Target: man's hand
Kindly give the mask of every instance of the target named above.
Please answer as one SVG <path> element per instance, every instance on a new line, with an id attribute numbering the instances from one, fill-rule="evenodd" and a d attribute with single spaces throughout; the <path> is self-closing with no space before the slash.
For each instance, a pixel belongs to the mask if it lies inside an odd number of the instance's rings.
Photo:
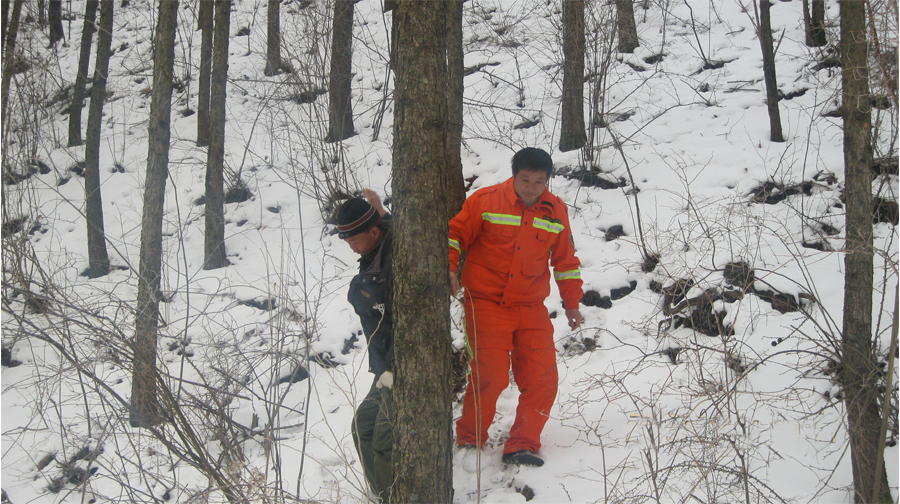
<path id="1" fill-rule="evenodd" d="M 385 387 L 391 390 L 393 383 L 393 375 L 391 371 L 386 371 L 381 374 L 376 383 L 376 388 L 380 389 Z"/>
<path id="2" fill-rule="evenodd" d="M 459 291 L 460 287 L 456 272 L 450 270 L 449 273 L 451 293 L 451 296 L 455 296 L 458 291 Z"/>
<path id="3" fill-rule="evenodd" d="M 374 208 L 382 217 L 387 214 L 387 210 L 384 207 L 380 198 L 376 192 L 370 189 L 366 188 L 361 191 L 363 196 L 369 204 L 373 206 Z"/>
<path id="4" fill-rule="evenodd" d="M 566 309 L 565 313 L 570 329 L 573 330 L 580 328 L 583 318 L 581 314 L 579 309 Z"/>

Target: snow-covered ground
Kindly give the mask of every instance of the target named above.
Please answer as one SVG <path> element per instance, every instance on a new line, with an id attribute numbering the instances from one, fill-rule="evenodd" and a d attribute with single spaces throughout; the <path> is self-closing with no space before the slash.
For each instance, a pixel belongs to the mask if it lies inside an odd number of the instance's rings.
<path id="1" fill-rule="evenodd" d="M 474 0 L 465 3 L 465 65 L 480 68 L 466 76 L 463 168 L 472 190 L 506 180 L 512 153 L 527 145 L 551 150 L 559 174 L 550 181 L 550 189 L 567 202 L 589 300 L 584 327 L 574 333 L 556 316 L 561 390 L 543 435 L 542 468 L 506 467 L 499 461 L 518 395 L 513 384 L 502 396 L 486 449 L 454 452 L 454 502 L 851 502 L 851 468 L 843 406 L 832 368 L 842 316 L 844 219 L 840 199 L 844 182 L 841 119 L 822 116 L 839 105 L 840 70 L 814 68 L 828 53 L 803 45 L 801 2 L 775 2 L 772 9 L 778 79 L 785 143 L 770 143 L 761 54 L 751 14 L 738 2 L 636 2 L 640 47 L 632 54 L 607 56 L 614 4 L 589 1 L 586 98 L 602 85 L 604 127 L 591 128 L 593 166 L 616 188 L 596 188 L 571 176 L 585 167 L 583 151 L 558 152 L 562 61 L 559 2 Z M 173 97 L 171 160 L 166 199 L 160 365 L 198 440 L 190 449 L 205 456 L 260 503 L 291 493 L 304 502 L 367 502 L 365 484 L 350 435 L 351 415 L 371 383 L 358 320 L 346 300 L 346 287 L 356 271 L 356 257 L 326 222 L 332 191 L 372 188 L 390 201 L 393 76 L 387 68 L 390 17 L 375 0 L 355 4 L 353 101 L 356 135 L 339 147 L 321 142 L 327 129 L 327 94 L 308 104 L 296 98 L 325 88 L 331 14 L 324 1 L 282 3 L 283 55 L 295 72 L 266 78 L 264 70 L 266 1 L 242 0 L 232 11 L 225 159 L 232 183 L 240 177 L 254 197 L 226 205 L 228 268 L 202 271 L 205 149 L 194 146 L 199 40 L 193 2 L 181 5 L 175 77 L 185 84 Z M 68 170 L 83 157 L 83 148 L 66 148 L 67 102 L 54 103 L 41 120 L 36 156 L 51 169 L 4 190 L 4 222 L 23 215 L 39 227 L 29 236 L 39 268 L 25 267 L 37 279 L 30 289 L 56 299 L 51 315 L 28 313 L 21 297 L 4 290 L 3 343 L 19 366 L 2 368 L 2 487 L 12 502 L 220 502 L 225 498 L 219 486 L 184 458 L 184 430 L 165 425 L 169 446 L 128 425 L 125 405 L 131 391 L 127 341 L 133 334 L 155 8 L 148 0 L 117 8 L 100 163 L 105 223 L 114 271 L 101 279 L 88 280 L 83 179 Z M 66 26 L 69 45 L 46 50 L 46 36 L 27 24 L 18 44 L 34 55 L 37 91 L 51 96 L 75 79 L 83 1 L 64 4 L 75 14 Z M 887 355 L 891 309 L 897 290 L 898 233 L 892 224 L 876 224 L 876 320 L 882 359 Z M 896 107 L 876 112 L 877 156 L 896 155 Z M 898 486 L 898 447 L 893 442 L 884 457 L 895 500 Z M 899 186 L 896 175 L 877 178 L 878 195 L 896 202 Z M 4 142 L 10 157 L 29 148 L 13 130 Z M 462 347 L 461 307 L 453 305 L 454 346 Z M 826 2 L 831 41 L 836 37 L 837 1 Z M 307 368 L 308 380 L 280 384 L 299 364 Z M 654 269 L 645 264 L 642 248 L 659 255 Z M 547 308 L 562 313 L 555 285 Z M 682 298 L 708 301 L 678 309 Z M 203 409 L 228 411 L 229 423 Z M 97 471 L 79 481 L 77 468 Z M 27 107 L 24 99 L 13 99 L 14 111 Z M 18 75 L 14 95 L 27 89 Z M 670 287 L 689 279 L 679 294 Z M 704 70 L 705 61 L 725 64 Z"/>

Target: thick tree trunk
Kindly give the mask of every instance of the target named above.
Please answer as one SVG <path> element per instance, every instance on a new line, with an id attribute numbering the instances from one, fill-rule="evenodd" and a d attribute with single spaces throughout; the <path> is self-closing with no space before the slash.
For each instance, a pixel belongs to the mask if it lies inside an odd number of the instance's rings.
<path id="1" fill-rule="evenodd" d="M 161 279 L 162 229 L 164 202 L 169 152 L 174 45 L 177 19 L 178 0 L 160 0 L 158 20 L 154 43 L 155 50 L 149 124 L 148 152 L 141 232 L 141 242 L 135 327 L 131 423 L 134 427 L 147 427 L 159 423 L 162 419 L 157 393 L 156 353 Z"/>
<path id="2" fill-rule="evenodd" d="M 2 90 L 0 90 L 0 100 L 2 100 L 2 105 L 0 105 L 4 132 L 8 131 L 6 127 L 8 106 L 9 90 L 13 73 L 13 64 L 15 57 L 15 53 L 16 39 L 18 31 L 21 14 L 21 8 L 24 0 L 14 0 L 7 29 L 4 40 L 4 57 L 2 73 Z"/>
<path id="3" fill-rule="evenodd" d="M 564 53 L 562 104 L 559 149 L 564 152 L 573 150 L 583 147 L 587 140 L 584 117 L 584 63 L 585 55 L 584 0 L 563 0 L 562 4 L 563 32 L 563 55 Z"/>
<path id="4" fill-rule="evenodd" d="M 465 184 L 462 172 L 461 150 L 463 123 L 464 73 L 463 28 L 463 0 L 447 0 L 444 4 L 447 9 L 447 37 L 448 89 L 447 93 L 448 103 L 448 112 L 447 147 L 448 159 L 444 172 L 445 180 L 448 221 L 459 212 L 466 197 Z"/>
<path id="5" fill-rule="evenodd" d="M 280 0 L 268 0 L 267 5 L 267 41 L 266 66 L 264 70 L 264 74 L 269 76 L 281 73 L 282 69 L 282 65 L 280 47 L 281 40 L 280 29 Z"/>
<path id="6" fill-rule="evenodd" d="M 214 19 L 214 5 L 213 0 L 199 0 L 198 23 L 201 33 L 201 40 L 198 99 L 198 123 L 197 146 L 205 146 L 209 144 L 210 128 L 209 110 L 210 104 L 210 86 L 211 78 Z"/>
<path id="7" fill-rule="evenodd" d="M 231 0 L 215 0 L 215 19 L 211 89 L 210 112 L 211 131 L 207 159 L 207 166 L 205 188 L 205 228 L 204 269 L 209 270 L 228 265 L 224 240 L 224 150 L 226 111 L 226 93 Z"/>
<path id="8" fill-rule="evenodd" d="M 446 28 L 446 9 L 436 8 L 434 2 L 403 2 L 394 7 L 394 18 L 397 24 L 393 168 L 393 191 L 396 212 L 394 262 L 394 337 L 395 359 L 394 401 L 397 411 L 394 442 L 394 480 L 392 502 L 448 503 L 452 501 L 451 360 L 449 306 L 449 281 L 447 273 L 448 229 L 443 171 L 447 156 L 447 81 L 446 38 L 436 36 Z"/>
<path id="9" fill-rule="evenodd" d="M 873 285 L 873 259 L 872 184 L 870 167 L 872 162 L 871 127 L 871 109 L 868 79 L 868 59 L 865 2 L 844 0 L 840 2 L 843 127 L 845 173 L 846 223 L 845 284 L 842 349 L 843 357 L 843 384 L 844 400 L 847 411 L 855 496 L 855 503 L 879 503 L 892 502 L 885 469 L 876 474 L 881 421 L 879 407 L 879 373 L 872 335 Z M 875 496 L 876 486 L 880 489 Z"/>
<path id="10" fill-rule="evenodd" d="M 767 105 L 770 124 L 770 141 L 775 142 L 784 142 L 778 104 L 777 83 L 773 39 L 771 27 L 770 8 L 770 0 L 759 0 L 759 19 L 758 32 L 763 58 L 763 66 Z"/>
<path id="11" fill-rule="evenodd" d="M 62 21 L 62 0 L 49 0 L 48 7 L 49 35 L 50 40 L 49 44 L 51 47 L 64 38 L 64 29 Z"/>
<path id="12" fill-rule="evenodd" d="M 114 0 L 103 0 L 100 17 L 97 52 L 87 126 L 87 143 L 85 147 L 85 203 L 88 237 L 89 270 L 88 275 L 91 279 L 106 275 L 109 271 L 109 259 L 105 239 L 100 181 L 99 156 L 103 108 L 106 97 L 109 61 L 111 53 L 111 47 L 113 22 Z M 79 112 L 81 107 L 79 102 L 78 106 Z"/>
<path id="13" fill-rule="evenodd" d="M 329 130 L 326 138 L 326 142 L 337 142 L 355 135 L 352 115 L 351 92 L 352 50 L 352 35 L 354 0 L 335 0 L 334 4 L 332 42 L 331 67 L 329 86 Z"/>
<path id="14" fill-rule="evenodd" d="M 87 0 L 85 4 L 84 24 L 82 34 L 78 68 L 73 88 L 73 96 L 69 111 L 68 144 L 69 148 L 83 144 L 81 133 L 81 122 L 83 103 L 89 66 L 93 32 L 97 30 L 95 24 L 98 0 Z"/>
<path id="15" fill-rule="evenodd" d="M 617 21 L 618 43 L 617 51 L 621 53 L 632 53 L 639 45 L 634 14 L 634 9 L 633 0 L 616 0 Z"/>

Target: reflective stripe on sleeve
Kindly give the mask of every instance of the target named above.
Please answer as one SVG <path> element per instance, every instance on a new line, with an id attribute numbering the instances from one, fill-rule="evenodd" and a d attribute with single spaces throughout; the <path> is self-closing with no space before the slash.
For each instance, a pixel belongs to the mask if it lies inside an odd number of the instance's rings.
<path id="1" fill-rule="evenodd" d="M 449 246 L 456 250 L 461 252 L 461 248 L 458 241 L 453 239 L 448 239 L 449 243 Z"/>
<path id="2" fill-rule="evenodd" d="M 580 269 L 573 269 L 575 270 L 563 271 L 554 271 L 554 279 L 558 281 L 563 280 L 580 279 Z"/>
<path id="3" fill-rule="evenodd" d="M 564 227 L 561 223 L 557 223 L 535 217 L 533 226 L 538 229 L 542 229 L 555 234 L 559 234 L 564 228 Z"/>
<path id="4" fill-rule="evenodd" d="M 506 214 L 484 212 L 482 215 L 482 219 L 495 224 L 504 225 L 521 226 L 521 216 Z"/>

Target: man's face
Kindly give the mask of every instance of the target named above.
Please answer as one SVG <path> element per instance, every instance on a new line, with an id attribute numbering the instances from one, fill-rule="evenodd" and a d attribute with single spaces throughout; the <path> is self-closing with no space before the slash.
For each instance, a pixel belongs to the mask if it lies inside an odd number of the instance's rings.
<path id="1" fill-rule="evenodd" d="M 516 194 L 529 207 L 535 203 L 542 194 L 546 187 L 547 181 L 547 176 L 545 171 L 529 171 L 522 168 L 514 177 L 513 187 Z"/>
<path id="2" fill-rule="evenodd" d="M 345 239 L 344 240 L 350 247 L 353 252 L 362 255 L 367 253 L 374 249 L 378 245 L 381 234 L 380 230 L 377 226 L 373 226 L 368 230 Z"/>

